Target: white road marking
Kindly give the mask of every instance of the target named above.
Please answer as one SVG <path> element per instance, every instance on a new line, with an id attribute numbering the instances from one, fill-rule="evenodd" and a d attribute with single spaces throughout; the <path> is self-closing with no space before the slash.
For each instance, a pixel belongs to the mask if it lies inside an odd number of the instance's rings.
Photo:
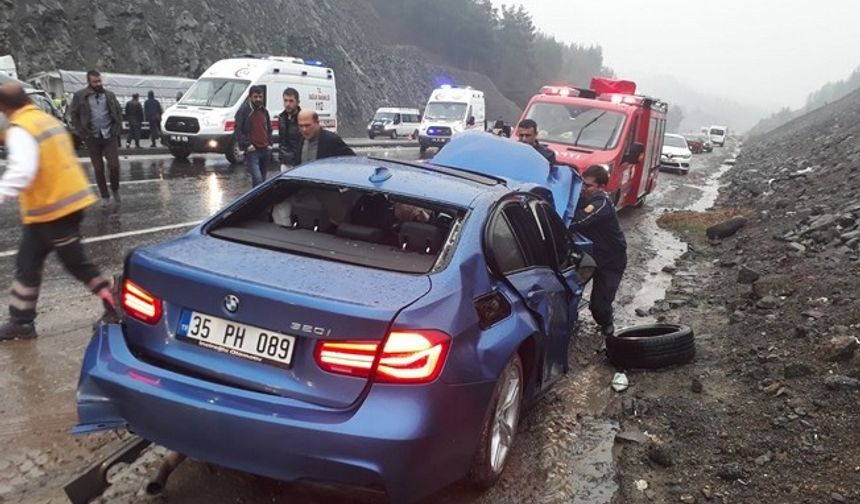
<path id="1" fill-rule="evenodd" d="M 203 221 L 198 220 L 174 224 L 118 233 L 87 238 L 82 240 L 83 244 L 119 239 L 139 235 L 148 234 L 194 226 Z M 0 258 L 10 257 L 17 254 L 17 249 L 0 252 Z"/>

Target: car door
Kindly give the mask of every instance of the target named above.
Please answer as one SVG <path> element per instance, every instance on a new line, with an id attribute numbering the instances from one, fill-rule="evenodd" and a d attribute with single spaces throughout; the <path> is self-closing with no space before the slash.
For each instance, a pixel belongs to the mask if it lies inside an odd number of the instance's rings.
<path id="1" fill-rule="evenodd" d="M 554 266 L 554 253 L 550 248 L 552 241 L 544 238 L 545 234 L 540 227 L 533 206 L 538 199 L 532 195 L 522 193 L 507 197 L 500 202 L 488 221 L 485 237 L 485 247 L 491 269 L 505 284 L 501 287 L 519 300 L 527 316 L 532 317 L 540 331 L 538 345 L 541 362 L 540 379 L 542 388 L 547 386 L 564 372 L 567 363 L 566 342 L 570 334 L 568 301 L 569 297 L 568 289 Z"/>

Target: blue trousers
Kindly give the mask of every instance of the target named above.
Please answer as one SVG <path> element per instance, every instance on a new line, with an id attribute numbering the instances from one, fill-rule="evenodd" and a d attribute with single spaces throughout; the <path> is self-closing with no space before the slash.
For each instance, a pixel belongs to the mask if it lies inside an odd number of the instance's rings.
<path id="1" fill-rule="evenodd" d="M 251 151 L 246 151 L 245 156 L 245 162 L 246 170 L 251 177 L 252 181 L 252 187 L 259 185 L 265 181 L 267 169 L 270 157 L 270 149 L 266 148 L 264 149 L 258 149 Z"/>

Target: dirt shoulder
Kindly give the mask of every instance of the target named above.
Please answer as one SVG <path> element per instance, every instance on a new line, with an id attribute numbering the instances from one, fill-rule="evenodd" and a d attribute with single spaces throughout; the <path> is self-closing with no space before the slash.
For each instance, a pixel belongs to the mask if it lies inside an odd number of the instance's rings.
<path id="1" fill-rule="evenodd" d="M 655 372 L 629 372 L 630 384 L 620 415 L 621 431 L 646 433 L 641 442 L 620 442 L 616 448 L 620 488 L 616 503 L 662 502 L 791 503 L 860 503 L 860 287 L 860 205 L 856 197 L 860 182 L 860 130 L 844 127 L 848 119 L 860 125 L 860 94 L 838 111 L 799 121 L 746 148 L 735 167 L 725 176 L 717 211 L 742 212 L 750 223 L 733 237 L 709 243 L 696 217 L 662 218 L 690 248 L 678 262 L 668 295 L 651 309 L 663 320 L 691 325 L 696 333 L 697 356 L 691 364 Z"/>

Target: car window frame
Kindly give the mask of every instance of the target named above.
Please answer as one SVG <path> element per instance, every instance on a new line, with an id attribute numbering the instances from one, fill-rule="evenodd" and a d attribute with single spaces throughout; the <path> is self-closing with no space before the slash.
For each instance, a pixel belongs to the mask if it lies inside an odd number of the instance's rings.
<path id="1" fill-rule="evenodd" d="M 496 275 L 503 277 L 538 268 L 545 268 L 554 271 L 558 271 L 557 265 L 553 263 L 555 259 L 555 251 L 547 249 L 542 237 L 544 233 L 532 208 L 535 203 L 544 201 L 534 195 L 527 193 L 514 193 L 499 201 L 493 210 L 485 225 L 484 232 L 484 243 L 485 257 L 492 272 Z M 517 244 L 519 253 L 523 257 L 524 267 L 517 269 L 503 272 L 498 263 L 493 242 L 493 231 L 496 221 L 501 218 L 505 220 L 511 231 Z M 525 220 L 516 220 L 506 213 L 506 210 L 517 206 Z M 540 248 L 546 249 L 541 251 L 538 247 L 538 243 Z"/>

